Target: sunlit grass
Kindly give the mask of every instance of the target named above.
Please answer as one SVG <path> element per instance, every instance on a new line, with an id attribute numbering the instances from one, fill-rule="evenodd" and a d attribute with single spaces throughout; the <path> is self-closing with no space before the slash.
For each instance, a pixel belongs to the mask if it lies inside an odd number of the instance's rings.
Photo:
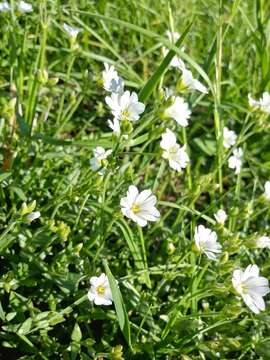
<path id="1" fill-rule="evenodd" d="M 269 278 L 269 207 L 270 153 L 269 98 L 262 93 L 269 91 L 269 26 L 270 4 L 266 1 L 201 1 L 197 0 L 177 1 L 62 1 L 52 0 L 32 2 L 32 9 L 23 3 L 11 0 L 0 4 L 0 98 L 1 184 L 0 239 L 1 270 L 0 289 L 0 354 L 3 358 L 40 359 L 252 359 L 268 359 L 270 351 L 267 283 L 260 277 Z M 253 304 L 247 297 L 252 291 L 262 291 Z M 113 74 L 103 75 L 105 62 Z M 180 33 L 171 42 L 168 33 Z M 263 312 L 262 295 L 267 308 Z M 111 84 L 110 76 L 118 81 Z M 248 282 L 244 274 L 253 278 Z"/>

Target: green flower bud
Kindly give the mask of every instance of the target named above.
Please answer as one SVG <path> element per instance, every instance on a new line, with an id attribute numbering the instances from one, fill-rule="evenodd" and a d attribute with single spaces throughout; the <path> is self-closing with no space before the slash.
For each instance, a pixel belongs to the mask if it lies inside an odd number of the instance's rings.
<path id="1" fill-rule="evenodd" d="M 36 206 L 36 200 L 34 200 L 31 204 L 27 205 L 25 202 L 23 203 L 21 208 L 20 215 L 23 216 L 29 214 L 34 211 L 34 210 Z"/>
<path id="2" fill-rule="evenodd" d="M 133 127 L 132 123 L 128 120 L 124 120 L 120 122 L 121 129 L 121 133 L 125 134 L 129 134 L 132 133 L 133 129 Z"/>
<path id="3" fill-rule="evenodd" d="M 48 74 L 47 70 L 44 69 L 42 70 L 39 69 L 37 72 L 37 77 L 39 82 L 44 85 L 47 84 L 48 80 Z"/>
<path id="4" fill-rule="evenodd" d="M 222 253 L 220 257 L 220 264 L 224 264 L 228 261 L 229 257 L 228 251 L 227 253 L 226 251 Z"/>
<path id="5" fill-rule="evenodd" d="M 187 91 L 187 87 L 183 81 L 182 76 L 179 81 L 177 83 L 176 87 L 176 91 L 180 93 Z"/>
<path id="6" fill-rule="evenodd" d="M 114 360 L 124 360 L 123 355 L 123 347 L 120 345 L 116 345 L 118 346 L 113 347 L 110 353 L 109 358 L 109 359 Z"/>
<path id="7" fill-rule="evenodd" d="M 49 85 L 52 86 L 56 85 L 58 83 L 59 79 L 60 78 L 54 77 L 52 78 L 50 78 L 48 82 Z"/>
<path id="8" fill-rule="evenodd" d="M 171 255 L 175 252 L 176 249 L 173 243 L 171 241 L 170 243 L 168 243 L 167 248 L 167 252 L 170 256 Z"/>

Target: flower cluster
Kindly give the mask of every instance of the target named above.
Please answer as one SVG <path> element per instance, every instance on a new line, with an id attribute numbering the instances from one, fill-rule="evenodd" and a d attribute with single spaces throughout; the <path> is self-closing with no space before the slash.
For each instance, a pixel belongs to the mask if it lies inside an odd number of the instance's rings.
<path id="1" fill-rule="evenodd" d="M 33 11 L 33 9 L 32 5 L 22 0 L 16 4 L 16 5 L 19 12 L 24 13 L 29 13 Z M 11 10 L 11 8 L 8 2 L 6 1 L 2 1 L 4 2 L 0 2 L 0 12 L 7 12 Z"/>
<path id="2" fill-rule="evenodd" d="M 119 136 L 121 133 L 121 128 L 128 124 L 132 127 L 131 123 L 139 120 L 141 115 L 145 109 L 145 105 L 139 101 L 138 96 L 135 92 L 124 91 L 124 83 L 123 79 L 119 76 L 114 66 L 110 66 L 105 63 L 104 66 L 104 70 L 102 73 L 103 81 L 103 88 L 107 91 L 111 93 L 111 95 L 105 97 L 105 101 L 110 109 L 113 116 L 113 120 L 108 120 L 108 125 L 113 131 L 115 135 Z"/>
<path id="3" fill-rule="evenodd" d="M 270 95 L 268 92 L 264 92 L 262 96 L 258 101 L 252 98 L 253 97 L 249 94 L 248 93 L 248 98 L 250 107 L 256 109 L 254 110 L 259 110 L 267 114 L 270 114 Z"/>
<path id="4" fill-rule="evenodd" d="M 124 89 L 124 81 L 118 74 L 114 66 L 105 64 L 102 76 L 103 89 L 111 94 L 104 98 L 114 118 L 107 123 L 116 135 L 126 134 L 123 130 L 126 125 L 139 121 L 141 116 L 145 109 L 145 105 L 139 101 L 137 94 Z M 232 284 L 237 294 L 241 296 L 246 304 L 255 314 L 265 309 L 263 297 L 270 291 L 267 279 L 259 275 L 259 268 L 255 265 L 249 265 L 244 271 L 237 269 L 233 271 Z M 157 199 L 150 189 L 141 191 L 134 185 L 130 185 L 126 194 L 120 201 L 122 215 L 144 228 L 150 222 L 155 222 L 159 220 L 161 215 L 156 207 Z M 188 166 L 190 160 L 186 148 L 186 143 L 183 147 L 178 143 L 176 134 L 167 127 L 161 136 L 160 147 L 162 151 L 162 157 L 168 161 L 170 168 L 179 173 Z M 223 246 L 218 240 L 217 232 L 200 224 L 195 228 L 194 239 L 194 245 L 197 252 L 204 255 L 210 260 L 217 261 L 223 250 Z M 170 118 L 183 128 L 188 126 L 191 113 L 188 103 L 181 97 L 177 95 L 170 89 L 165 89 L 165 98 L 167 106 L 163 113 L 163 118 Z M 238 141 L 236 132 L 224 126 L 222 135 L 223 147 L 228 154 L 228 167 L 235 170 L 235 174 L 240 174 L 243 162 L 243 149 L 236 146 Z M 99 277 L 90 278 L 91 287 L 87 297 L 97 305 L 111 305 L 113 300 L 107 277 L 103 274 Z M 196 90 L 204 94 L 209 93 L 203 84 L 196 80 L 180 58 L 176 55 L 171 63 L 172 67 L 177 68 L 182 72 L 181 78 L 176 87 L 176 91 L 181 92 L 188 90 Z M 94 156 L 90 161 L 92 169 L 104 176 L 107 164 L 107 157 L 113 152 L 98 146 L 94 151 Z M 225 230 L 225 224 L 228 216 L 224 209 L 219 209 L 214 215 L 219 230 Z M 256 248 L 270 248 L 270 239 L 265 235 L 258 238 L 256 242 Z M 265 92 L 263 98 L 258 102 L 249 98 L 253 105 L 267 111 L 267 96 Z M 266 200 L 270 200 L 270 181 L 266 181 L 264 196 Z M 171 41 L 178 39 L 179 33 L 167 35 Z"/>

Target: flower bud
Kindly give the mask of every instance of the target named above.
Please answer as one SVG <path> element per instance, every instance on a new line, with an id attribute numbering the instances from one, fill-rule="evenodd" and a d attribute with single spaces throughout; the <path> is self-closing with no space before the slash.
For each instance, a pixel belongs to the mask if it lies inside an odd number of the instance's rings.
<path id="1" fill-rule="evenodd" d="M 124 360 L 123 355 L 123 347 L 120 345 L 116 345 L 118 346 L 113 347 L 111 351 L 109 359 L 114 360 Z"/>
<path id="2" fill-rule="evenodd" d="M 173 243 L 171 241 L 167 246 L 167 252 L 170 256 L 171 255 L 176 251 L 174 250 L 176 249 Z"/>
<path id="3" fill-rule="evenodd" d="M 48 82 L 48 83 L 50 86 L 54 86 L 58 83 L 59 79 L 58 77 L 52 77 L 54 78 L 50 78 Z"/>
<path id="4" fill-rule="evenodd" d="M 36 200 L 35 200 L 30 204 L 28 205 L 24 202 L 22 205 L 21 212 L 20 210 L 20 215 L 23 216 L 29 214 L 34 211 L 34 210 L 36 206 Z"/>
<path id="5" fill-rule="evenodd" d="M 133 127 L 132 123 L 128 120 L 122 120 L 120 126 L 121 124 L 121 133 L 125 134 L 129 134 L 132 133 L 133 129 Z"/>
<path id="6" fill-rule="evenodd" d="M 180 93 L 185 92 L 187 89 L 187 87 L 184 82 L 182 78 L 182 76 L 177 83 L 176 87 L 176 91 Z"/>
<path id="7" fill-rule="evenodd" d="M 44 85 L 48 82 L 48 74 L 47 70 L 44 69 L 42 70 L 39 69 L 37 72 L 37 77 L 39 82 Z"/>
<path id="8" fill-rule="evenodd" d="M 226 251 L 222 253 L 219 259 L 220 260 L 220 264 L 224 264 L 228 261 L 229 257 L 229 255 L 227 251 Z"/>

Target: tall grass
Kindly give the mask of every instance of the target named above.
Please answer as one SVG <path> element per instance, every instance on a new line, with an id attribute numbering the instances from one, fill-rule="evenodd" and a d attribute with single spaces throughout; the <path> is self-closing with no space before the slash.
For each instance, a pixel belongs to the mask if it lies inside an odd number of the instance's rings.
<path id="1" fill-rule="evenodd" d="M 228 359 L 270 359 L 269 318 L 269 296 L 264 297 L 267 309 L 256 315 L 250 310 L 232 284 L 233 271 L 256 263 L 262 276 L 269 278 L 269 248 L 258 249 L 257 238 L 269 234 L 269 202 L 264 194 L 265 181 L 270 180 L 270 136 L 269 115 L 249 106 L 248 93 L 258 100 L 269 87 L 269 23 L 270 5 L 267 0 L 230 1 L 222 0 L 152 1 L 148 0 L 76 1 L 44 0 L 32 3 L 33 11 L 26 14 L 18 10 L 18 2 L 10 0 L 11 11 L 0 12 L 0 131 L 1 151 L 0 196 L 1 200 L 0 223 L 1 278 L 0 283 L 0 358 L 41 359 Z M 126 90 L 135 91 L 146 108 L 138 121 L 133 123 L 128 136 L 115 136 L 106 122 L 113 117 L 105 101 L 106 92 L 101 84 L 104 62 L 113 65 L 124 80 Z M 169 65 L 175 55 L 181 58 L 196 78 L 208 88 L 208 95 L 193 90 L 181 93 L 192 112 L 188 127 L 182 128 L 174 120 L 164 117 L 164 113 L 173 100 L 164 98 L 164 87 L 172 88 L 175 93 L 182 71 Z M 120 203 L 132 183 L 140 190 L 151 189 L 157 198 L 156 207 L 161 213 L 159 220 L 142 228 L 122 214 Z M 172 130 L 190 158 L 188 166 L 179 173 L 170 168 L 168 161 L 162 157 L 161 138 L 167 127 Z M 223 250 L 215 262 L 195 246 L 194 232 L 200 224 L 215 232 Z M 98 306 L 88 300 L 89 278 L 106 273 L 112 293 L 113 306 Z M 97 145 L 113 151 L 106 161 L 106 170 L 103 176 L 91 169 L 90 160 Z M 236 174 L 227 164 L 235 148 L 242 148 L 244 153 L 240 172 Z M 224 127 L 236 131 L 237 142 L 229 149 L 224 148 Z M 64 23 L 80 29 L 76 39 L 72 39 L 63 28 Z M 224 225 L 218 223 L 214 216 L 219 209 L 224 209 L 228 216 Z M 166 35 L 166 30 L 180 32 L 180 38 L 172 43 Z M 37 211 L 42 215 L 31 222 L 27 216 Z M 164 58 L 164 46 L 169 51 Z"/>

